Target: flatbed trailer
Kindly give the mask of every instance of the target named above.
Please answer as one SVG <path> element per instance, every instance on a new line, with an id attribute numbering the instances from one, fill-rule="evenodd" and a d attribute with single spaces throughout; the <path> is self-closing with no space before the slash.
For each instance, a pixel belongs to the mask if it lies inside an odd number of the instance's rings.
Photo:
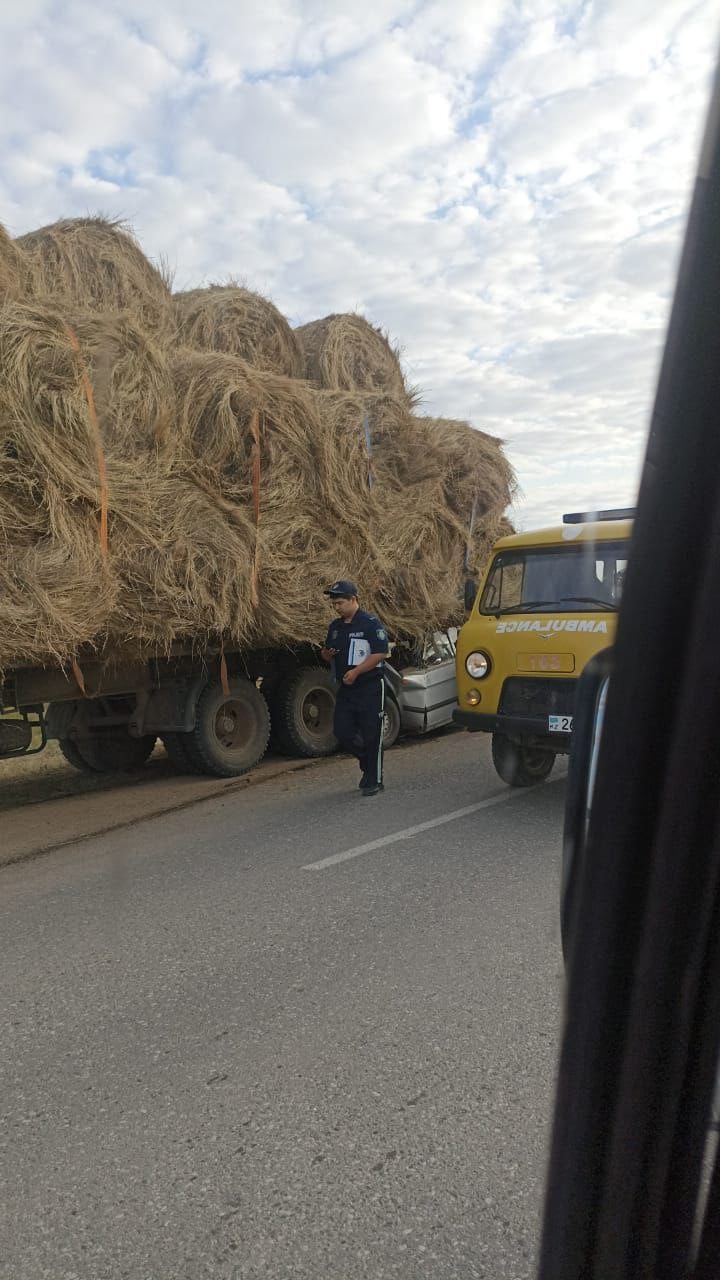
<path id="1" fill-rule="evenodd" d="M 0 760 L 37 753 L 53 738 L 73 766 L 92 772 L 112 772 L 142 765 L 160 736 L 174 764 L 183 771 L 231 777 L 245 773 L 262 759 L 272 735 L 277 747 L 293 755 L 322 756 L 336 750 L 332 722 L 335 692 L 333 678 L 312 646 L 272 650 L 245 650 L 177 645 L 169 654 L 136 660 L 85 654 L 69 665 L 21 666 L 4 673 L 0 686 Z"/>

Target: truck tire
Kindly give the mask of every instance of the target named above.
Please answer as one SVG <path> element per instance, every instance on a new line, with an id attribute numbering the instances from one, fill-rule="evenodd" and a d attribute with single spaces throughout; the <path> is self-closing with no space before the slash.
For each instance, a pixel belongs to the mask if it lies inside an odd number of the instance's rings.
<path id="1" fill-rule="evenodd" d="M 191 734 L 180 732 L 168 732 L 162 735 L 162 740 L 168 757 L 175 770 L 182 774 L 197 774 L 203 771 L 196 761 L 192 751 Z"/>
<path id="2" fill-rule="evenodd" d="M 201 772 L 212 776 L 225 777 L 241 776 L 258 764 L 265 754 L 270 734 L 270 716 L 266 700 L 255 685 L 245 679 L 232 679 L 229 683 L 229 699 L 218 682 L 206 685 L 197 701 L 195 725 L 188 737 L 186 748 L 192 761 Z"/>
<path id="3" fill-rule="evenodd" d="M 60 748 L 66 759 L 77 768 L 87 772 L 102 773 L 128 772 L 140 768 L 147 760 L 152 753 L 156 740 L 155 735 L 148 735 L 138 738 L 131 737 L 127 732 L 104 733 L 75 740 L 60 740 Z"/>
<path id="4" fill-rule="evenodd" d="M 388 750 L 397 742 L 401 729 L 401 715 L 397 701 L 386 692 L 383 737 L 383 749 Z"/>
<path id="5" fill-rule="evenodd" d="M 549 775 L 555 763 L 556 754 L 550 748 L 527 746 L 514 742 L 503 733 L 495 732 L 492 738 L 492 755 L 495 768 L 501 779 L 509 785 L 519 787 L 528 787 L 544 781 Z"/>
<path id="6" fill-rule="evenodd" d="M 328 670 L 315 666 L 302 668 L 294 672 L 282 682 L 272 702 L 272 726 L 274 743 L 280 751 L 297 757 L 316 758 L 334 754 L 338 745 L 333 730 L 333 721 L 336 696 L 335 681 Z"/>
<path id="7" fill-rule="evenodd" d="M 81 772 L 88 773 L 93 773 L 97 772 L 83 757 L 80 752 L 77 742 L 73 739 L 67 738 L 62 738 L 58 740 L 58 746 L 61 753 L 69 764 L 74 768 Z"/>

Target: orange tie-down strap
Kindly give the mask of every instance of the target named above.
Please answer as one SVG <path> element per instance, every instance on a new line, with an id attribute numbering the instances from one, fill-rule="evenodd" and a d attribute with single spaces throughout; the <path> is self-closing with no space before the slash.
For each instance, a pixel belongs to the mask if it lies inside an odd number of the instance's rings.
<path id="1" fill-rule="evenodd" d="M 230 689 L 228 675 L 228 671 L 226 659 L 223 649 L 221 647 L 220 662 L 220 679 L 222 691 L 225 697 L 229 699 L 230 697 Z"/>
<path id="2" fill-rule="evenodd" d="M 73 656 L 72 663 L 72 668 L 75 679 L 83 697 L 87 697 L 87 692 L 83 674 L 76 658 Z"/>
<path id="3" fill-rule="evenodd" d="M 65 322 L 64 327 L 72 347 L 79 359 L 83 389 L 87 400 L 89 416 L 94 433 L 99 484 L 100 510 L 100 525 L 99 534 L 100 546 L 103 556 L 108 555 L 108 489 L 107 470 L 99 421 L 97 415 L 92 386 L 83 354 L 77 335 L 70 325 Z"/>

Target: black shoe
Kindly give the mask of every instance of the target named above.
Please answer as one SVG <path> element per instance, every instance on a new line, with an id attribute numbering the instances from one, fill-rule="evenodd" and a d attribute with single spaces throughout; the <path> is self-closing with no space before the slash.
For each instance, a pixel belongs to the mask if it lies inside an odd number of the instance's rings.
<path id="1" fill-rule="evenodd" d="M 363 797 L 371 797 L 383 792 L 385 788 L 383 783 L 372 784 L 365 786 L 362 790 Z"/>
<path id="2" fill-rule="evenodd" d="M 370 782 L 367 774 L 363 773 L 360 781 L 358 785 L 360 790 L 365 790 L 370 784 Z"/>

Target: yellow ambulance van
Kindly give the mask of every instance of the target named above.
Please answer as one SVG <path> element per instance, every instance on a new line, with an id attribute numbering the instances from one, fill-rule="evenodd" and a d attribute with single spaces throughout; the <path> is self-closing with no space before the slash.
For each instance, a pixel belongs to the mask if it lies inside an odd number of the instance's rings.
<path id="1" fill-rule="evenodd" d="M 456 664 L 458 706 L 453 720 L 470 731 L 492 733 L 492 756 L 497 773 L 511 786 L 529 786 L 548 777 L 557 755 L 570 750 L 576 682 L 589 659 L 613 643 L 632 529 L 633 510 L 567 514 L 558 527 L 506 536 L 495 545 L 471 612 L 458 637 Z"/>

